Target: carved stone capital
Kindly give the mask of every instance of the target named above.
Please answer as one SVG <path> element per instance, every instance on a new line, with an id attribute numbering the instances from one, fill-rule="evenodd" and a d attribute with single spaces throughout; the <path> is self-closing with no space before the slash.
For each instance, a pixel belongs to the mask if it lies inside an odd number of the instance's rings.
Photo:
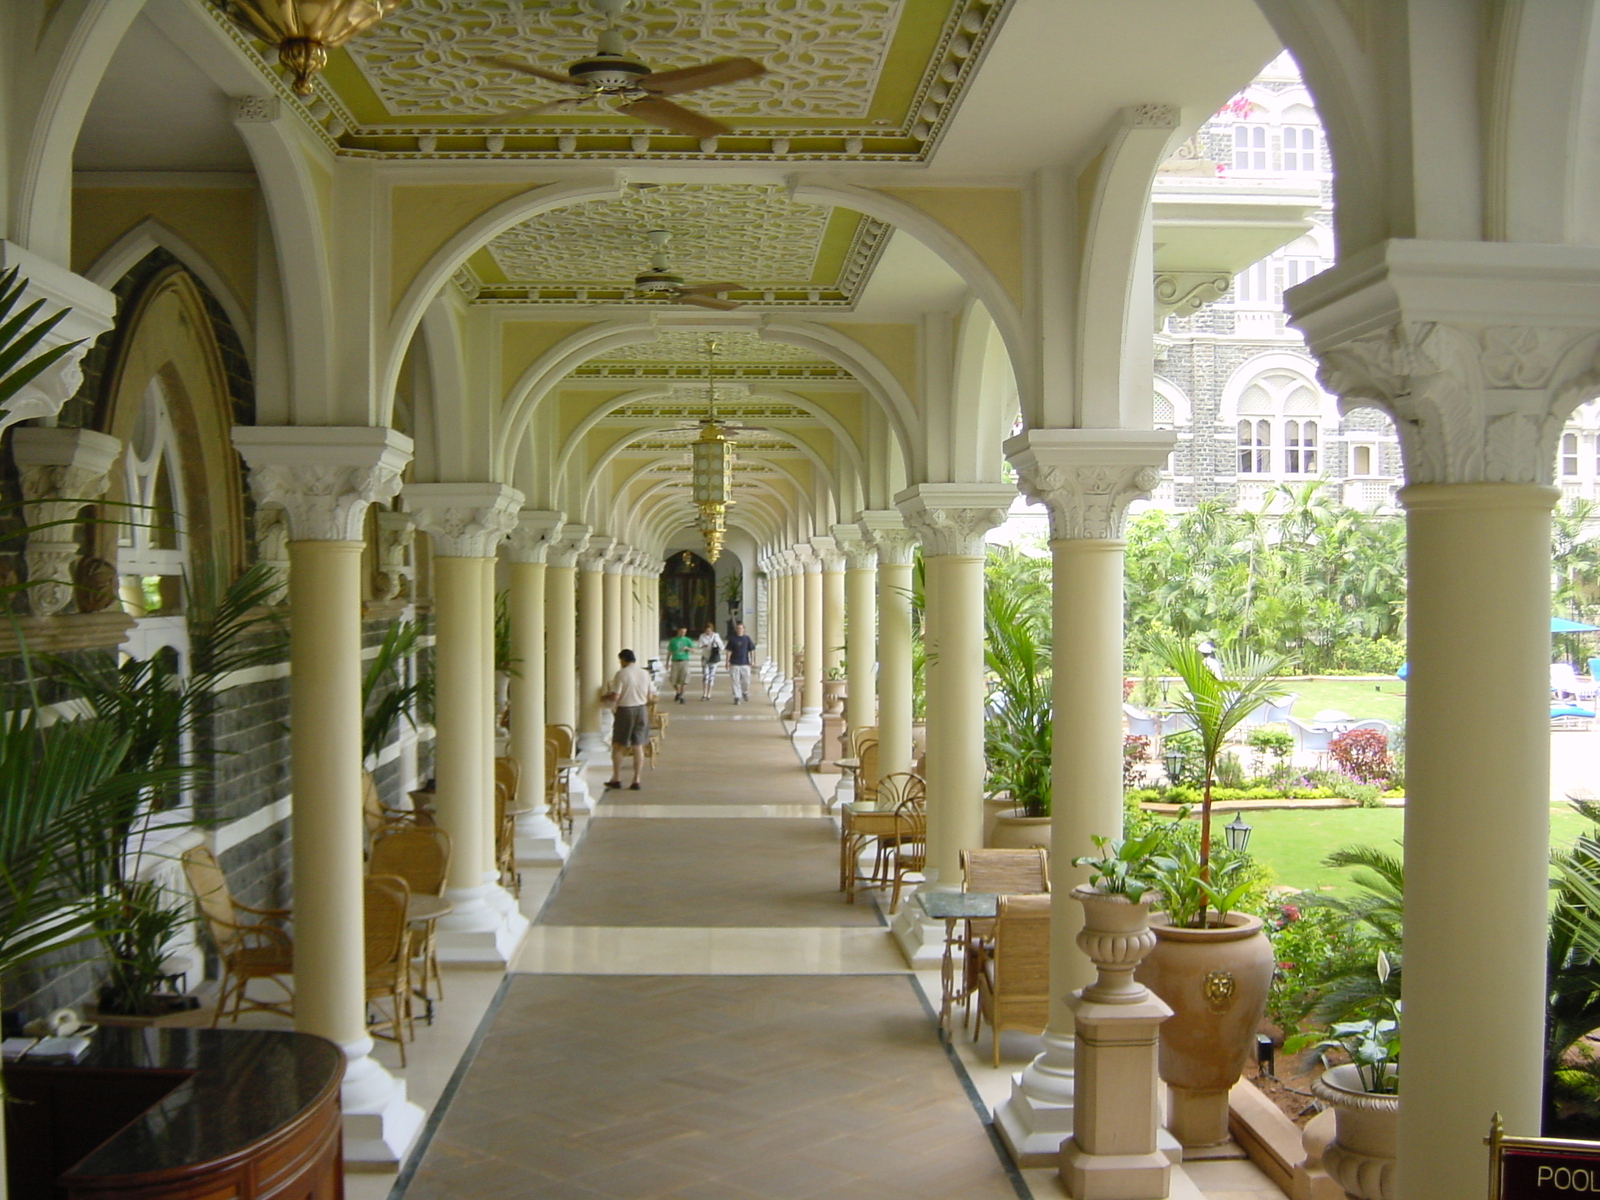
<path id="1" fill-rule="evenodd" d="M 410 580 L 409 555 L 416 529 L 412 513 L 382 509 L 375 514 L 376 532 L 376 555 L 374 589 L 377 599 L 394 600 L 404 593 Z"/>
<path id="2" fill-rule="evenodd" d="M 610 551 L 606 558 L 603 569 L 605 574 L 616 575 L 623 575 L 629 573 L 629 564 L 634 552 L 632 547 L 619 541 L 612 546 Z"/>
<path id="3" fill-rule="evenodd" d="M 256 509 L 254 517 L 257 558 L 271 574 L 273 586 L 268 598 L 269 604 L 281 604 L 286 601 L 290 567 L 288 515 L 283 508 L 262 506 Z"/>
<path id="4" fill-rule="evenodd" d="M 1396 421 L 1409 484 L 1502 482 L 1551 485 L 1556 448 L 1565 421 L 1579 404 L 1600 392 L 1600 250 L 1587 247 L 1391 241 L 1354 255 L 1338 268 L 1289 292 L 1294 324 L 1303 330 L 1319 363 L 1319 380 L 1347 408 L 1375 405 Z"/>
<path id="5" fill-rule="evenodd" d="M 799 574 L 815 573 L 820 574 L 822 570 L 821 558 L 815 549 L 810 545 L 803 542 L 795 545 L 790 552 L 792 559 L 794 573 Z"/>
<path id="6" fill-rule="evenodd" d="M 912 563 L 915 550 L 919 543 L 918 536 L 906 527 L 904 519 L 898 510 L 869 510 L 863 513 L 858 524 L 876 552 L 879 565 L 908 565 Z"/>
<path id="7" fill-rule="evenodd" d="M 591 535 L 583 553 L 577 562 L 580 570 L 598 572 L 603 571 L 612 549 L 617 543 L 617 539 L 601 535 Z"/>
<path id="8" fill-rule="evenodd" d="M 586 548 L 591 535 L 591 527 L 575 523 L 567 523 L 561 527 L 557 536 L 551 541 L 547 554 L 547 560 L 549 567 L 574 568 Z"/>
<path id="9" fill-rule="evenodd" d="M 1225 272 L 1175 271 L 1155 273 L 1154 280 L 1155 314 L 1157 326 L 1169 315 L 1187 316 L 1197 311 L 1205 304 L 1217 301 L 1230 290 L 1233 275 Z"/>
<path id="10" fill-rule="evenodd" d="M 1018 472 L 1019 490 L 1030 500 L 1048 507 L 1052 540 L 1121 539 L 1129 503 L 1147 497 L 1157 485 L 1176 438 L 1170 432 L 1044 429 L 1030 431 L 1006 442 L 1005 453 Z"/>
<path id="11" fill-rule="evenodd" d="M 840 573 L 845 569 L 845 556 L 833 536 L 819 536 L 811 539 L 811 544 L 819 563 L 819 569 L 824 572 Z"/>
<path id="12" fill-rule="evenodd" d="M 26 358 L 31 359 L 63 345 L 78 344 L 0 405 L 0 432 L 23 420 L 54 417 L 82 384 L 82 359 L 96 338 L 112 328 L 118 300 L 111 292 L 10 242 L 0 240 L 0 272 L 16 267 L 24 287 L 12 316 L 39 300 L 45 302 L 29 325 L 35 325 L 63 311 L 64 315 Z"/>
<path id="13" fill-rule="evenodd" d="M 517 524 L 505 540 L 509 560 L 517 563 L 545 563 L 552 544 L 559 539 L 566 515 L 558 511 L 523 509 L 518 515 Z"/>
<path id="14" fill-rule="evenodd" d="M 979 557 L 984 554 L 985 534 L 1004 522 L 1016 493 L 1010 485 L 974 484 L 921 484 L 908 489 L 897 496 L 896 501 L 908 528 L 919 536 L 925 555 Z"/>
<path id="15" fill-rule="evenodd" d="M 832 527 L 833 538 L 846 561 L 846 567 L 850 570 L 869 570 L 877 567 L 878 553 L 876 546 L 859 525 L 838 524 Z"/>
<path id="16" fill-rule="evenodd" d="M 483 558 L 493 557 L 500 542 L 516 525 L 523 498 L 522 493 L 504 484 L 457 483 L 409 484 L 402 493 L 417 528 L 429 534 L 436 557 Z"/>
<path id="17" fill-rule="evenodd" d="M 258 505 L 281 507 L 287 516 L 290 540 L 362 541 L 366 507 L 373 502 L 386 503 L 400 491 L 400 474 L 411 458 L 412 440 L 392 429 L 377 427 L 324 427 L 256 426 L 233 428 L 233 443 L 250 468 L 250 487 Z"/>

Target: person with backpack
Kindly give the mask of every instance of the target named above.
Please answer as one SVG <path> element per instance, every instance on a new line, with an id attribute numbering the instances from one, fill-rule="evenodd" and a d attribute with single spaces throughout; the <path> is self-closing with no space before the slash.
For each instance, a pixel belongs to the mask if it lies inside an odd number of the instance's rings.
<path id="1" fill-rule="evenodd" d="M 711 700 L 713 687 L 723 655 L 724 642 L 712 623 L 707 623 L 702 634 L 697 641 L 702 653 L 703 681 L 703 691 L 702 700 Z"/>

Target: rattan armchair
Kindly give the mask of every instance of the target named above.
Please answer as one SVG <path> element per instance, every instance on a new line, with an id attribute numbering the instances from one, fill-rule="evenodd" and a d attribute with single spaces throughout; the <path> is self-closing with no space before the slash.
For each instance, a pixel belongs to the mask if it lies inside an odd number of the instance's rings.
<path id="1" fill-rule="evenodd" d="M 495 859 L 499 873 L 499 882 L 515 896 L 520 897 L 521 877 L 516 863 L 515 846 L 515 814 L 512 809 L 512 789 L 504 782 L 498 779 L 494 783 L 494 803 Z"/>
<path id="2" fill-rule="evenodd" d="M 908 875 L 924 873 L 926 869 L 927 843 L 926 788 L 921 776 L 908 773 L 893 773 L 879 780 L 879 804 L 895 803 L 893 832 L 879 839 L 879 857 L 881 865 L 881 886 L 891 887 L 890 914 L 897 912 L 901 892 Z"/>
<path id="3" fill-rule="evenodd" d="M 365 998 L 369 1008 L 368 1030 L 372 1035 L 397 1042 L 402 1068 L 406 1065 L 405 1042 L 414 1035 L 411 1004 L 411 960 L 407 914 L 409 890 L 404 879 L 391 875 L 368 875 L 364 880 L 363 915 L 365 984 Z"/>
<path id="4" fill-rule="evenodd" d="M 547 738 L 545 742 L 545 762 L 544 795 L 547 813 L 551 821 L 556 824 L 564 835 L 570 835 L 574 826 L 569 793 L 566 784 L 566 774 L 560 766 L 559 742 L 555 739 Z"/>
<path id="5" fill-rule="evenodd" d="M 1018 1029 L 1035 1034 L 1043 1032 L 1047 1024 L 1050 998 L 1049 979 L 1050 896 L 1046 895 L 1000 896 L 992 946 L 977 976 L 978 1014 L 973 1040 L 977 1040 L 986 1018 L 992 1030 L 992 1065 L 999 1067 L 999 1032 L 1005 1029 Z"/>
<path id="6" fill-rule="evenodd" d="M 1050 888 L 1048 865 L 1048 851 L 1041 847 L 1030 847 L 1025 849 L 993 848 L 962 850 L 958 856 L 963 878 L 962 890 L 968 892 L 1019 895 L 1049 894 Z M 964 960 L 963 987 L 957 998 L 964 1003 L 971 999 L 984 960 L 993 944 L 995 918 L 976 918 L 967 921 L 962 943 Z"/>
<path id="7" fill-rule="evenodd" d="M 290 910 L 255 908 L 234 900 L 219 863 L 209 848 L 197 845 L 182 855 L 183 868 L 204 923 L 221 960 L 222 978 L 212 1024 L 215 1028 L 231 1000 L 233 1022 L 244 1009 L 267 1011 L 293 1017 L 293 989 L 284 979 L 294 973 L 292 938 L 277 923 L 289 920 Z M 247 996 L 247 986 L 252 979 L 269 979 L 284 992 L 284 1000 L 262 1001 Z M 241 920 L 240 913 L 263 919 L 258 921 Z"/>
<path id="8" fill-rule="evenodd" d="M 375 838 L 369 860 L 369 872 L 376 876 L 394 876 L 405 880 L 411 895 L 442 897 L 447 879 L 451 852 L 449 835 L 439 828 L 412 828 L 387 831 Z M 442 998 L 442 983 L 436 955 L 435 918 L 413 922 L 412 961 L 417 968 L 420 997 L 430 1005 L 433 998 Z"/>

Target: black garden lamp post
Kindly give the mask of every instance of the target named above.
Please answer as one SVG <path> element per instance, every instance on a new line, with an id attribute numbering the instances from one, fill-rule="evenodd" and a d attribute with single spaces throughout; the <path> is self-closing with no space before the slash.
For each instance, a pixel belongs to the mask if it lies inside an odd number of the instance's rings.
<path id="1" fill-rule="evenodd" d="M 1244 822 L 1241 814 L 1236 814 L 1233 820 L 1224 829 L 1227 847 L 1231 850 L 1237 852 L 1242 852 L 1246 850 L 1252 831 L 1252 826 Z"/>
<path id="2" fill-rule="evenodd" d="M 1163 750 L 1163 759 L 1169 784 L 1175 787 L 1179 785 L 1180 774 L 1186 757 L 1183 751 L 1175 746 L 1169 746 Z"/>

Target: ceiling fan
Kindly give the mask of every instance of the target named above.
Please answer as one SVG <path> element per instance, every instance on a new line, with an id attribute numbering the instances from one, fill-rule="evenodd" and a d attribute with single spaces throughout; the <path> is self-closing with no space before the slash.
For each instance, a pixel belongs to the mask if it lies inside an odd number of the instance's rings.
<path id="1" fill-rule="evenodd" d="M 757 434 L 771 431 L 761 426 L 731 424 L 718 418 L 715 411 L 715 395 L 714 364 L 722 349 L 721 342 L 714 336 L 709 336 L 705 339 L 706 369 L 706 415 L 695 424 L 683 424 L 669 428 L 702 431 L 702 438 L 709 431 L 732 442 L 741 434 Z"/>
<path id="2" fill-rule="evenodd" d="M 590 6 L 606 18 L 606 26 L 598 33 L 596 54 L 569 64 L 564 74 L 504 57 L 480 57 L 479 62 L 581 90 L 581 94 L 497 114 L 482 120 L 500 122 L 509 118 L 563 112 L 600 99 L 620 99 L 615 112 L 686 135 L 702 139 L 731 133 L 729 126 L 671 101 L 665 97 L 759 77 L 766 67 L 752 59 L 738 57 L 660 72 L 627 55 L 626 38 L 615 22 L 630 0 L 589 0 Z"/>
<path id="3" fill-rule="evenodd" d="M 727 281 L 686 286 L 684 278 L 672 271 L 667 250 L 671 234 L 666 230 L 657 229 L 646 232 L 653 253 L 648 268 L 634 277 L 635 293 L 644 298 L 668 297 L 674 303 L 691 305 L 721 311 L 727 311 L 744 307 L 740 302 L 720 298 L 716 293 L 745 290 L 745 284 Z"/>

